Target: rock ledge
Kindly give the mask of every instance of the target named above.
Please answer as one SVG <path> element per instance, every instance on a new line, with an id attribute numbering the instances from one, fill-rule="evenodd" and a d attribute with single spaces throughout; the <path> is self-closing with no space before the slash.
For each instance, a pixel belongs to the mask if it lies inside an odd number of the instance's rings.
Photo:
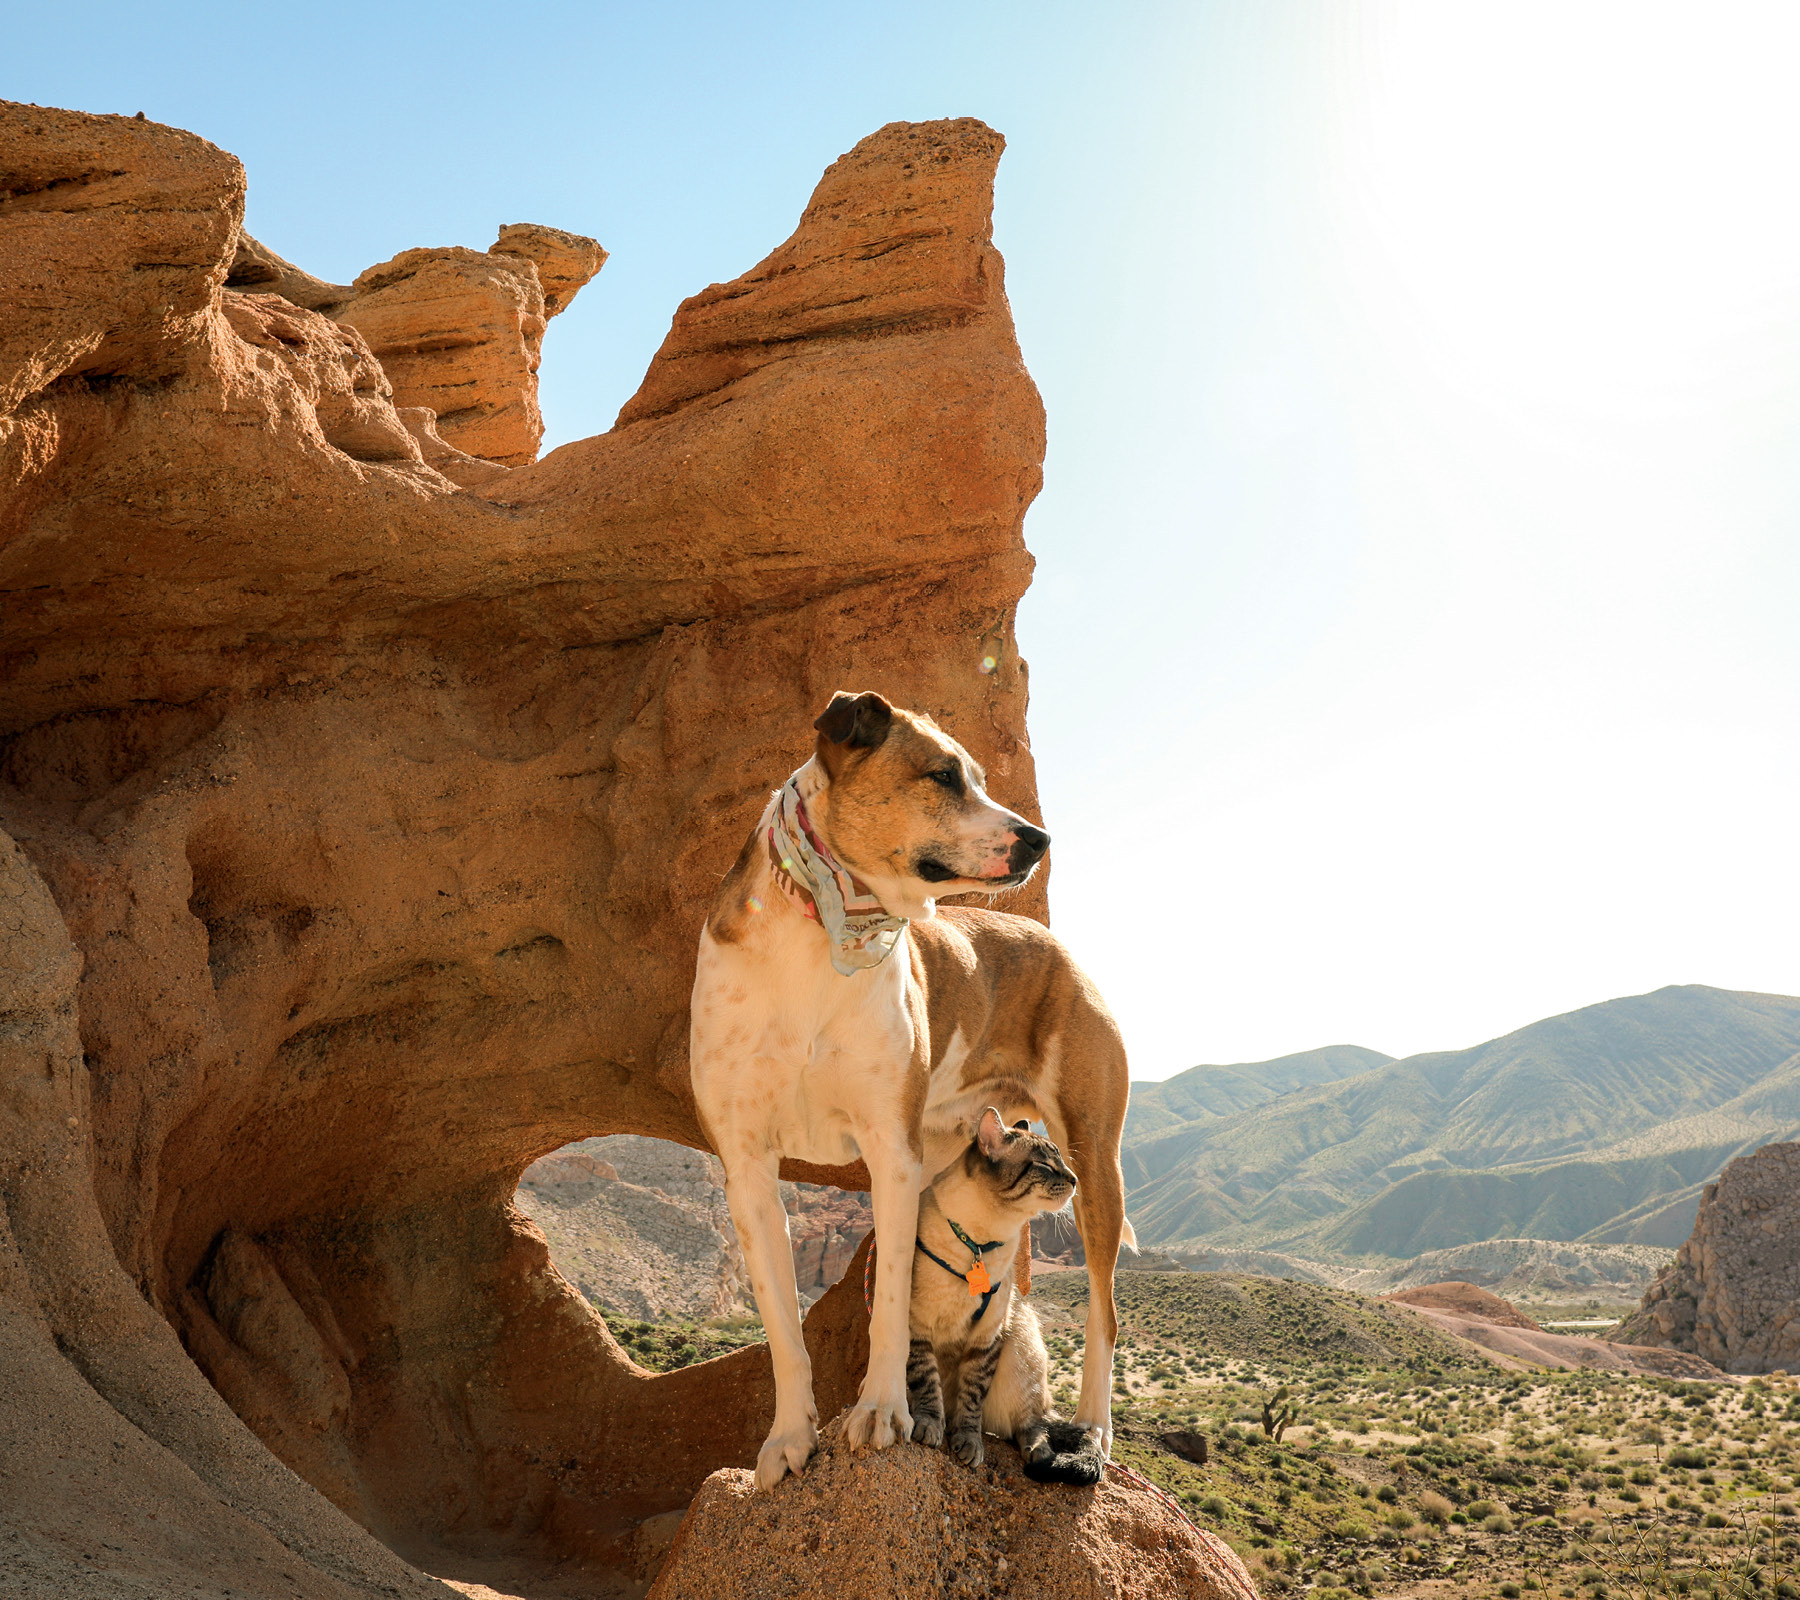
<path id="1" fill-rule="evenodd" d="M 1034 1483 L 1023 1475 L 1017 1451 L 990 1438 L 988 1463 L 973 1472 L 942 1452 L 908 1444 L 880 1453 L 854 1454 L 841 1440 L 841 1421 L 832 1424 L 806 1475 L 759 1496 L 747 1469 L 714 1472 L 693 1502 L 650 1594 L 650 1600 L 936 1600 L 936 1596 L 1033 1596 L 1040 1600 L 1078 1600 L 1155 1595 L 1161 1600 L 1254 1600 L 1256 1591 L 1242 1563 L 1222 1541 L 1197 1529 L 1151 1493 L 1109 1472 L 1101 1484 L 1082 1491 Z"/>

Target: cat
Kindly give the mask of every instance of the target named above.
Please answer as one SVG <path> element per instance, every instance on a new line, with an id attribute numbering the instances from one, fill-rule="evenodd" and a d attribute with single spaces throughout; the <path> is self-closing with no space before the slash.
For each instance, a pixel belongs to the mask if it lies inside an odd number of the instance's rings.
<path id="1" fill-rule="evenodd" d="M 1056 1145 L 1021 1121 L 1008 1130 L 996 1108 L 985 1109 L 969 1147 L 921 1195 L 910 1314 L 911 1346 L 907 1372 L 914 1441 L 943 1448 L 972 1468 L 985 1460 L 984 1429 L 1016 1443 L 1028 1476 L 1080 1485 L 1097 1482 L 1103 1461 L 1097 1434 L 1059 1421 L 1050 1403 L 1048 1358 L 1036 1314 L 1014 1290 L 1013 1266 L 1022 1233 L 1032 1216 L 1062 1206 L 1077 1182 Z"/>

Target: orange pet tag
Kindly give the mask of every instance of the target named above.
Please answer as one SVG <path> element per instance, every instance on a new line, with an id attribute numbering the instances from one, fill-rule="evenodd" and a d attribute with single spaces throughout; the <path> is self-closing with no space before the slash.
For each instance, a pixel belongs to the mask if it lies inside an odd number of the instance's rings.
<path id="1" fill-rule="evenodd" d="M 979 1298 L 989 1292 L 992 1287 L 990 1276 L 985 1261 L 978 1258 L 964 1275 L 971 1297 Z"/>

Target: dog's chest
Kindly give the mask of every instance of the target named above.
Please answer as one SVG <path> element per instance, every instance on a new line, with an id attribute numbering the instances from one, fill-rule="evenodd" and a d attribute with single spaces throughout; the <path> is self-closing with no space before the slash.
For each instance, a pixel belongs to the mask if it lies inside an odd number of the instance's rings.
<path id="1" fill-rule="evenodd" d="M 722 1134 L 756 1135 L 784 1156 L 829 1165 L 854 1160 L 861 1151 L 855 1129 L 893 1118 L 903 1098 L 913 1052 L 904 953 L 854 977 L 841 976 L 820 960 L 793 960 L 780 948 L 747 951 L 703 939 L 692 1010 L 691 1061 L 696 1097 Z"/>

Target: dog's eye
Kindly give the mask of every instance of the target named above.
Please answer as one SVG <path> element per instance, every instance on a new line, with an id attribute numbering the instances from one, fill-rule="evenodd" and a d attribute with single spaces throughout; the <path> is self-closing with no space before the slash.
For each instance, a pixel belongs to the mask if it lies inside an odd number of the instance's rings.
<path id="1" fill-rule="evenodd" d="M 927 778 L 951 793 L 960 794 L 963 789 L 963 781 L 960 769 L 955 767 L 931 771 L 926 774 Z"/>

